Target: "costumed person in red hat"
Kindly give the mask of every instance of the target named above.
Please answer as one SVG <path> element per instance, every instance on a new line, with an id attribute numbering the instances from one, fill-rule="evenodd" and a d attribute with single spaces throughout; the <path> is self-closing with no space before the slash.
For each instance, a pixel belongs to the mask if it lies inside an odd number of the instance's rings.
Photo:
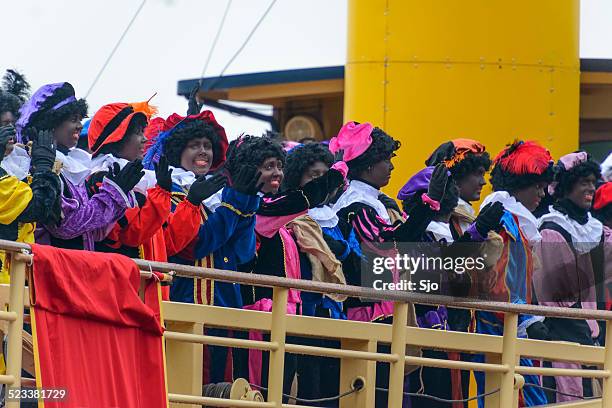
<path id="1" fill-rule="evenodd" d="M 297 239 L 290 229 L 291 222 L 306 214 L 309 208 L 313 208 L 323 203 L 330 194 L 343 184 L 343 176 L 338 170 L 331 170 L 299 187 L 279 192 L 284 178 L 284 169 L 286 161 L 286 154 L 282 146 L 277 140 L 266 136 L 260 137 L 245 135 L 231 143 L 226 168 L 230 174 L 235 174 L 244 166 L 254 166 L 260 173 L 261 191 L 264 195 L 256 217 L 257 259 L 250 269 L 255 273 L 297 279 L 301 278 L 300 260 Z M 251 287 L 243 286 L 243 298 L 246 309 L 270 312 L 272 305 L 272 289 L 264 287 Z M 267 356 L 256 350 L 249 350 L 249 381 L 257 385 L 265 385 L 267 381 Z M 285 354 L 284 393 L 289 394 L 293 377 L 297 368 L 297 356 Z M 288 299 L 287 313 L 301 314 L 303 307 L 300 290 L 290 289 Z M 261 333 L 252 332 L 248 335 L 255 340 L 265 338 Z"/>
<path id="2" fill-rule="evenodd" d="M 96 244 L 96 250 L 103 252 L 115 252 L 131 257 L 166 262 L 167 258 L 164 228 L 172 230 L 176 241 L 181 234 L 185 243 L 190 241 L 196 236 L 199 225 L 199 213 L 191 206 L 182 205 L 171 215 L 171 198 L 172 186 L 171 173 L 166 160 L 163 156 L 155 167 L 155 171 L 144 170 L 144 176 L 134 188 L 137 206 L 128 210 L 104 239 Z M 88 132 L 89 147 L 93 154 L 92 165 L 92 173 L 87 182 L 90 195 L 98 193 L 100 186 L 110 167 L 122 168 L 132 161 L 143 159 L 144 147 L 144 131 L 151 116 L 156 113 L 156 109 L 145 102 L 139 103 L 115 103 L 105 105 L 98 110 L 90 122 Z M 169 300 L 169 288 L 162 285 L 162 298 Z"/>
<path id="3" fill-rule="evenodd" d="M 171 231 L 165 231 L 169 260 L 176 263 L 237 271 L 239 265 L 251 261 L 255 254 L 254 214 L 259 206 L 258 187 L 259 176 L 255 167 L 245 167 L 238 173 L 231 174 L 230 184 L 226 186 L 227 179 L 222 168 L 225 161 L 228 144 L 225 131 L 209 110 L 185 117 L 175 114 L 166 119 L 145 158 L 145 165 L 150 166 L 164 155 L 172 168 L 172 209 L 176 214 L 180 206 L 186 206 L 197 212 L 198 229 L 192 239 L 184 242 Z M 242 304 L 240 285 L 206 279 L 175 277 L 171 286 L 170 297 L 173 301 L 241 308 Z M 209 345 L 206 349 L 208 369 L 205 373 L 205 381 L 214 383 L 232 379 L 234 373 L 226 371 L 226 367 L 231 367 L 231 355 L 228 348 Z M 221 329 L 207 329 L 208 334 L 227 337 L 231 333 Z"/>
<path id="4" fill-rule="evenodd" d="M 494 160 L 494 167 L 491 173 L 491 182 L 494 192 L 486 197 L 481 206 L 481 211 L 490 204 L 500 202 L 505 209 L 499 233 L 503 240 L 503 248 L 501 256 L 489 273 L 490 279 L 483 279 L 481 298 L 497 301 L 524 304 L 532 304 L 533 246 L 541 240 L 537 220 L 532 213 L 545 195 L 545 191 L 553 176 L 553 164 L 551 155 L 545 148 L 532 141 L 517 141 L 500 152 Z M 549 333 L 543 322 L 543 317 L 527 315 L 519 315 L 518 336 L 542 340 L 549 339 Z M 483 311 L 477 311 L 476 316 L 477 333 L 503 335 L 503 314 Z M 527 386 L 520 390 L 520 406 L 542 405 L 546 403 L 546 398 L 542 390 L 532 386 Z M 475 372 L 479 395 L 485 392 L 484 373 Z M 525 375 L 525 382 L 540 385 L 539 376 Z M 533 366 L 532 360 L 521 358 L 520 365 Z M 479 407 L 484 406 L 484 399 L 479 399 Z"/>
<path id="5" fill-rule="evenodd" d="M 122 217 L 126 209 L 135 205 L 130 191 L 142 178 L 142 165 L 138 162 L 129 163 L 122 171 L 114 171 L 105 178 L 98 194 L 88 198 L 85 180 L 91 171 L 91 159 L 89 153 L 74 148 L 78 142 L 82 119 L 87 113 L 87 103 L 82 99 L 77 100 L 72 85 L 66 82 L 44 85 L 21 107 L 17 128 L 18 141 L 26 142 L 35 131 L 51 131 L 57 148 L 56 159 L 60 164 L 60 179 L 62 183 L 61 208 L 61 219 L 57 222 L 44 224 L 44 228 L 38 230 L 37 242 L 46 243 L 62 248 L 94 250 L 94 242 L 103 239 L 118 219 Z"/>
<path id="6" fill-rule="evenodd" d="M 596 191 L 596 184 L 601 176 L 600 165 L 588 157 L 586 152 L 581 151 L 561 156 L 555 169 L 555 178 L 549 189 L 554 201 L 548 212 L 539 219 L 539 228 L 542 239 L 536 247 L 539 259 L 538 266 L 534 271 L 533 282 L 539 305 L 588 309 L 605 309 L 606 296 L 603 257 L 603 224 L 589 213 Z M 548 317 L 544 320 L 552 340 L 573 342 L 591 346 L 596 345 L 600 332 L 598 321 L 555 318 Z M 549 402 L 564 402 L 592 396 L 592 388 L 587 381 L 583 389 L 583 378 L 558 376 L 544 378 L 544 385 L 554 388 L 560 393 L 550 393 Z M 580 364 L 553 361 L 552 366 L 556 368 L 581 368 Z"/>

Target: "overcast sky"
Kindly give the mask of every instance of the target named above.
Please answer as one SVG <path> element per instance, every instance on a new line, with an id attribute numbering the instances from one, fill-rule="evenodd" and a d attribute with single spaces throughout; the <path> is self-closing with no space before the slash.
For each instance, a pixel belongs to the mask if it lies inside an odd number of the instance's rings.
<path id="1" fill-rule="evenodd" d="M 46 83 L 68 81 L 74 85 L 78 96 L 84 96 L 108 55 L 140 4 L 143 0 L 113 0 L 97 1 L 75 0 L 14 0 L 3 3 L 3 16 L 0 32 L 4 41 L 0 61 L 0 69 L 17 68 L 27 76 L 34 90 Z M 199 77 L 228 0 L 147 0 L 144 7 L 88 99 L 91 114 L 104 103 L 146 100 L 157 91 L 154 101 L 164 116 L 176 111 L 184 115 L 186 100 L 176 95 L 177 80 Z M 278 0 L 247 46 L 226 72 L 230 74 L 345 64 L 346 32 L 347 0 Z M 244 40 L 259 17 L 270 4 L 270 0 L 233 0 L 225 25 L 205 76 L 216 76 Z M 581 58 L 612 58 L 612 0 L 581 0 Z M 242 132 L 258 134 L 268 127 L 263 122 L 239 117 L 220 111 L 214 111 L 232 139 Z"/>

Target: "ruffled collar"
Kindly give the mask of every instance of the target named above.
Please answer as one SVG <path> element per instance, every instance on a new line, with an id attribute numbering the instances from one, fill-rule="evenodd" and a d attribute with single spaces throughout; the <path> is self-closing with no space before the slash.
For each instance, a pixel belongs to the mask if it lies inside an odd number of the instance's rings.
<path id="1" fill-rule="evenodd" d="M 589 252 L 599 244 L 603 233 L 603 225 L 600 221 L 593 217 L 587 211 L 587 221 L 584 225 L 574 219 L 566 213 L 560 211 L 554 206 L 550 206 L 548 213 L 539 218 L 539 226 L 541 226 L 546 222 L 552 222 L 558 225 L 568 232 L 572 239 L 573 246 L 577 252 L 582 254 Z"/>
<path id="2" fill-rule="evenodd" d="M 445 222 L 437 221 L 431 221 L 427 227 L 425 231 L 432 233 L 436 241 L 440 242 L 443 240 L 448 243 L 452 243 L 454 239 L 453 238 L 450 228 L 450 224 Z"/>
<path id="3" fill-rule="evenodd" d="M 121 169 L 130 162 L 127 160 L 122 158 L 118 158 L 111 154 L 102 154 L 104 155 L 99 155 L 92 159 L 91 163 L 92 165 L 92 174 L 103 171 L 107 171 L 114 163 L 118 163 Z M 155 187 L 156 183 L 156 176 L 154 171 L 148 170 L 144 170 L 144 175 L 143 177 L 134 188 L 134 191 L 145 194 L 148 189 Z"/>
<path id="4" fill-rule="evenodd" d="M 519 222 L 519 226 L 529 243 L 534 243 L 540 241 L 542 239 L 538 229 L 538 221 L 535 217 L 529 210 L 506 191 L 496 191 L 487 196 L 482 203 L 480 209 L 481 209 L 489 203 L 500 202 L 504 205 L 505 210 L 516 216 Z"/>
<path id="5" fill-rule="evenodd" d="M 378 215 L 389 224 L 391 223 L 388 213 L 383 203 L 378 200 L 380 190 L 360 180 L 351 180 L 348 188 L 340 197 L 333 207 L 333 211 L 336 213 L 342 209 L 354 203 L 359 202 L 374 208 Z"/>
<path id="6" fill-rule="evenodd" d="M 91 155 L 87 152 L 81 149 L 75 148 L 70 150 L 57 148 L 56 155 L 56 161 L 59 161 L 62 165 L 61 172 L 62 176 L 72 183 L 74 185 L 81 185 L 91 173 L 92 162 L 91 161 Z"/>
<path id="7" fill-rule="evenodd" d="M 192 184 L 197 180 L 197 176 L 191 171 L 187 171 L 181 167 L 177 167 L 169 166 L 172 170 L 172 179 L 173 183 L 178 185 L 184 189 L 184 190 L 188 191 Z M 222 198 L 223 188 L 222 188 L 201 203 L 211 211 L 215 211 L 222 203 Z M 214 175 L 210 174 L 205 177 L 208 179 Z"/>
<path id="8" fill-rule="evenodd" d="M 589 220 L 589 211 L 579 207 L 570 200 L 566 198 L 553 204 L 552 207 L 559 212 L 567 215 L 567 216 L 581 225 L 585 225 Z"/>
<path id="9" fill-rule="evenodd" d="M 12 151 L 8 156 L 4 157 L 0 165 L 8 174 L 15 177 L 20 180 L 24 180 L 29 173 L 30 165 L 31 161 L 30 157 L 25 149 L 19 146 L 15 145 Z"/>
<path id="10" fill-rule="evenodd" d="M 313 208 L 308 210 L 308 215 L 322 227 L 329 228 L 334 228 L 338 223 L 338 218 L 336 214 L 332 208 L 326 205 Z"/>
<path id="11" fill-rule="evenodd" d="M 197 177 L 192 171 L 188 171 L 180 167 L 176 167 L 170 166 L 170 169 L 172 169 L 172 182 L 178 185 L 186 190 L 188 190 L 192 184 L 196 181 Z"/>

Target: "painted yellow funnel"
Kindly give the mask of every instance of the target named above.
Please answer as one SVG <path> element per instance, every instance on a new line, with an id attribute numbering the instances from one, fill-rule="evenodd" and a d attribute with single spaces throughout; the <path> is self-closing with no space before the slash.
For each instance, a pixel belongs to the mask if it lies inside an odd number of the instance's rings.
<path id="1" fill-rule="evenodd" d="M 396 168 L 386 192 L 394 196 L 408 178 L 424 166 L 424 161 L 435 147 L 443 141 L 459 137 L 477 139 L 484 143 L 493 156 L 515 138 L 538 140 L 550 149 L 554 159 L 578 147 L 579 83 L 579 0 L 348 0 L 348 51 L 345 86 L 345 120 L 370 121 L 403 143 L 394 164 Z"/>

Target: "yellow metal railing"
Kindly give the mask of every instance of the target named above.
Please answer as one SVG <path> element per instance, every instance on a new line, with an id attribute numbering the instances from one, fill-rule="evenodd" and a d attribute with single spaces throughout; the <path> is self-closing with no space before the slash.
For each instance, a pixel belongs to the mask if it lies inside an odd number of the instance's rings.
<path id="1" fill-rule="evenodd" d="M 370 408 L 374 406 L 375 394 L 376 362 L 390 363 L 389 407 L 401 407 L 405 365 L 412 365 L 482 371 L 486 376 L 486 407 L 517 407 L 519 391 L 524 385 L 523 375 L 572 376 L 601 379 L 603 384 L 602 398 L 560 405 L 564 407 L 612 407 L 612 349 L 571 343 L 533 340 L 517 338 L 518 315 L 522 313 L 553 317 L 606 320 L 606 345 L 612 344 L 612 312 L 464 300 L 446 297 L 402 292 L 386 292 L 365 288 L 288 279 L 268 276 L 139 260 L 134 260 L 143 272 L 158 271 L 186 277 L 195 277 L 253 285 L 274 287 L 272 313 L 164 301 L 162 313 L 167 330 L 165 334 L 169 401 L 177 406 L 256 407 L 299 407 L 304 405 L 283 404 L 284 353 L 290 353 L 340 358 L 341 363 L 340 390 L 349 390 L 357 378 L 364 379 L 364 388 L 341 399 L 340 407 Z M 267 402 L 227 400 L 202 396 L 202 344 L 270 351 Z M 390 300 L 395 302 L 393 325 L 290 315 L 286 314 L 287 298 L 289 288 L 325 293 L 332 293 L 378 300 Z M 416 303 L 501 312 L 505 313 L 503 337 L 471 333 L 444 331 L 407 326 L 408 303 Z M 11 255 L 11 280 L 8 311 L 0 317 L 9 320 L 9 343 L 7 373 L 0 381 L 14 387 L 20 387 L 21 353 L 21 333 L 23 322 L 23 298 L 26 263 L 31 262 L 27 245 L 0 241 L 0 247 Z M 486 363 L 447 360 L 406 355 L 406 347 L 484 354 Z M 246 331 L 257 330 L 270 333 L 270 341 L 257 341 L 204 335 L 204 326 Z M 525 367 L 517 365 L 520 357 L 551 361 L 564 361 L 596 366 L 596 370 Z M 339 349 L 285 343 L 287 335 L 325 338 L 339 340 L 341 345 Z M 378 344 L 390 344 L 390 353 L 377 352 Z"/>

